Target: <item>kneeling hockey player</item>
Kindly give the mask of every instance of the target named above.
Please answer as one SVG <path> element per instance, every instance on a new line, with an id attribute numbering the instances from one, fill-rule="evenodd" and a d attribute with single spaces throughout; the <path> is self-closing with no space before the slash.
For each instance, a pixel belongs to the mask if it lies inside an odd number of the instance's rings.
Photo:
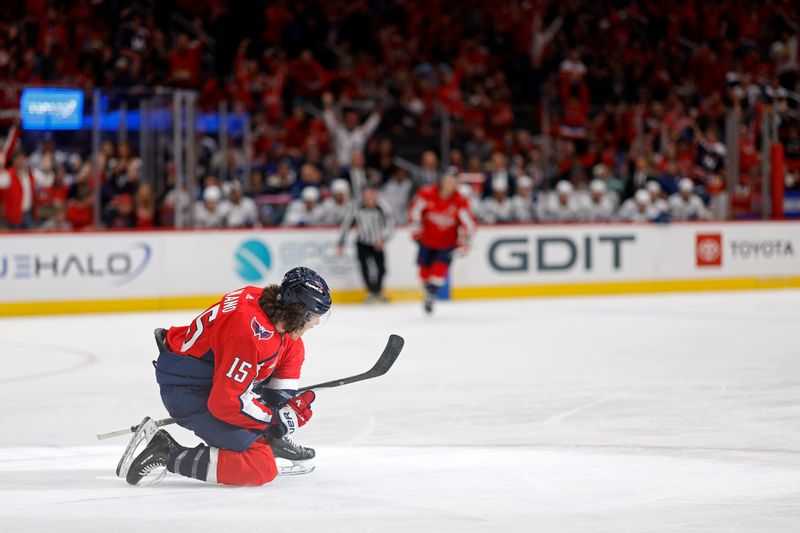
<path id="1" fill-rule="evenodd" d="M 125 467 L 127 483 L 147 486 L 162 480 L 167 471 L 204 481 L 233 485 L 261 485 L 274 479 L 278 473 L 275 457 L 296 460 L 311 459 L 315 451 L 295 444 L 287 437 L 312 417 L 310 406 L 315 397 L 312 390 L 296 395 L 304 355 L 303 334 L 315 326 L 331 306 L 330 292 L 325 281 L 311 269 L 299 267 L 287 272 L 281 284 L 259 288 L 249 286 L 229 293 L 202 313 L 189 326 L 172 327 L 159 339 L 161 352 L 156 365 L 156 376 L 165 408 L 178 424 L 192 431 L 207 443 L 191 448 L 181 446 L 164 430 L 157 431 L 145 448 Z"/>

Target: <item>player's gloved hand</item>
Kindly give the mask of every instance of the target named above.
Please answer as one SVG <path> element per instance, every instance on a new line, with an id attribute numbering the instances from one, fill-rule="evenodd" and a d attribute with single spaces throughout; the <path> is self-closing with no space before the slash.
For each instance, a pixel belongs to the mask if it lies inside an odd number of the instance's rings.
<path id="1" fill-rule="evenodd" d="M 312 391 L 307 391 L 293 398 L 275 412 L 269 432 L 273 435 L 279 437 L 292 433 L 297 429 L 305 425 L 312 416 L 311 404 L 315 399 L 315 393 Z"/>
<path id="2" fill-rule="evenodd" d="M 409 225 L 409 229 L 411 234 L 412 240 L 418 243 L 422 240 L 422 229 L 418 222 L 413 222 Z"/>

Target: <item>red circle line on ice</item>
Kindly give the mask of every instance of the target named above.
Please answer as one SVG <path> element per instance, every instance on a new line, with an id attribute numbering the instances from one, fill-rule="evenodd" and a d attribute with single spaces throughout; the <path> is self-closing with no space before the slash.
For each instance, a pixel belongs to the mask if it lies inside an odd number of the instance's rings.
<path id="1" fill-rule="evenodd" d="M 20 343 L 3 344 L 5 348 L 13 348 L 34 349 L 78 356 L 79 360 L 63 368 L 59 368 L 43 372 L 30 373 L 12 377 L 4 378 L 0 378 L 0 385 L 18 383 L 33 380 L 38 380 L 45 377 L 57 375 L 60 376 L 64 374 L 80 370 L 96 363 L 99 359 L 94 353 L 79 349 L 60 346 Z"/>

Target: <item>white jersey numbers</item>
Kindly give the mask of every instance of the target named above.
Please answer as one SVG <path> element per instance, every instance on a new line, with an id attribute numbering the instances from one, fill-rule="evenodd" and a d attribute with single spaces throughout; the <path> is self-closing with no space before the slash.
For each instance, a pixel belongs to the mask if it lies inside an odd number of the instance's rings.
<path id="1" fill-rule="evenodd" d="M 181 352 L 185 352 L 192 347 L 204 331 L 205 327 L 216 319 L 222 304 L 222 313 L 227 313 L 235 310 L 239 301 L 239 296 L 243 293 L 244 289 L 239 289 L 224 296 L 223 301 L 211 307 L 198 316 L 187 331 L 184 342 L 181 347 Z"/>
<path id="2" fill-rule="evenodd" d="M 189 327 L 184 341 L 181 347 L 181 352 L 185 352 L 194 345 L 203 332 L 206 324 L 214 321 L 217 316 L 219 310 L 220 304 L 218 304 L 213 306 L 198 316 L 195 320 L 193 325 Z M 204 322 L 207 316 L 207 320 Z"/>
<path id="3" fill-rule="evenodd" d="M 240 360 L 237 356 L 232 363 L 231 367 L 225 375 L 230 378 L 239 383 L 243 383 L 247 377 L 249 369 L 251 369 L 253 365 L 250 363 L 243 361 L 240 364 Z"/>

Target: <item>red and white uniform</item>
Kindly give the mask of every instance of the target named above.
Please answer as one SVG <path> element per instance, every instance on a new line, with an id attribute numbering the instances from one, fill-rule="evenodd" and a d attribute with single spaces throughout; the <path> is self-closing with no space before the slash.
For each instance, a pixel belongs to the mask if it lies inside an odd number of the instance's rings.
<path id="1" fill-rule="evenodd" d="M 28 172 L 20 176 L 15 168 L 11 167 L 0 172 L 0 197 L 2 200 L 3 215 L 6 222 L 14 225 L 18 225 L 22 224 L 24 214 L 33 211 L 35 204 L 35 196 L 36 184 L 33 174 Z"/>
<path id="2" fill-rule="evenodd" d="M 213 383 L 208 400 L 209 411 L 213 416 L 233 425 L 248 429 L 264 430 L 268 427 L 273 415 L 269 408 L 259 402 L 252 388 L 271 376 L 267 388 L 296 390 L 305 353 L 302 339 L 292 339 L 290 335 L 279 333 L 258 304 L 263 288 L 249 286 L 229 293 L 201 314 L 188 326 L 171 327 L 167 333 L 167 346 L 175 353 L 206 360 L 213 359 L 214 366 Z"/>
<path id="3" fill-rule="evenodd" d="M 468 244 L 475 230 L 475 220 L 470 210 L 469 201 L 455 191 L 447 200 L 441 196 L 438 184 L 431 184 L 420 189 L 409 205 L 409 219 L 415 240 L 419 240 L 424 247 L 438 250 L 457 247 L 463 244 Z"/>
<path id="4" fill-rule="evenodd" d="M 304 358 L 304 346 L 301 339 L 294 339 L 288 334 L 281 334 L 259 306 L 258 301 L 263 292 L 262 288 L 247 286 L 224 295 L 221 300 L 204 311 L 190 325 L 170 328 L 167 333 L 167 347 L 172 352 L 214 364 L 211 390 L 207 402 L 208 411 L 214 417 L 231 425 L 258 432 L 264 431 L 269 427 L 274 415 L 270 408 L 258 401 L 254 388 L 269 377 L 267 388 L 293 391 L 298 388 L 298 381 Z M 208 469 L 204 480 L 231 485 L 261 485 L 274 479 L 278 472 L 272 450 L 264 438 L 259 438 L 243 451 L 238 451 L 208 446 Z"/>

